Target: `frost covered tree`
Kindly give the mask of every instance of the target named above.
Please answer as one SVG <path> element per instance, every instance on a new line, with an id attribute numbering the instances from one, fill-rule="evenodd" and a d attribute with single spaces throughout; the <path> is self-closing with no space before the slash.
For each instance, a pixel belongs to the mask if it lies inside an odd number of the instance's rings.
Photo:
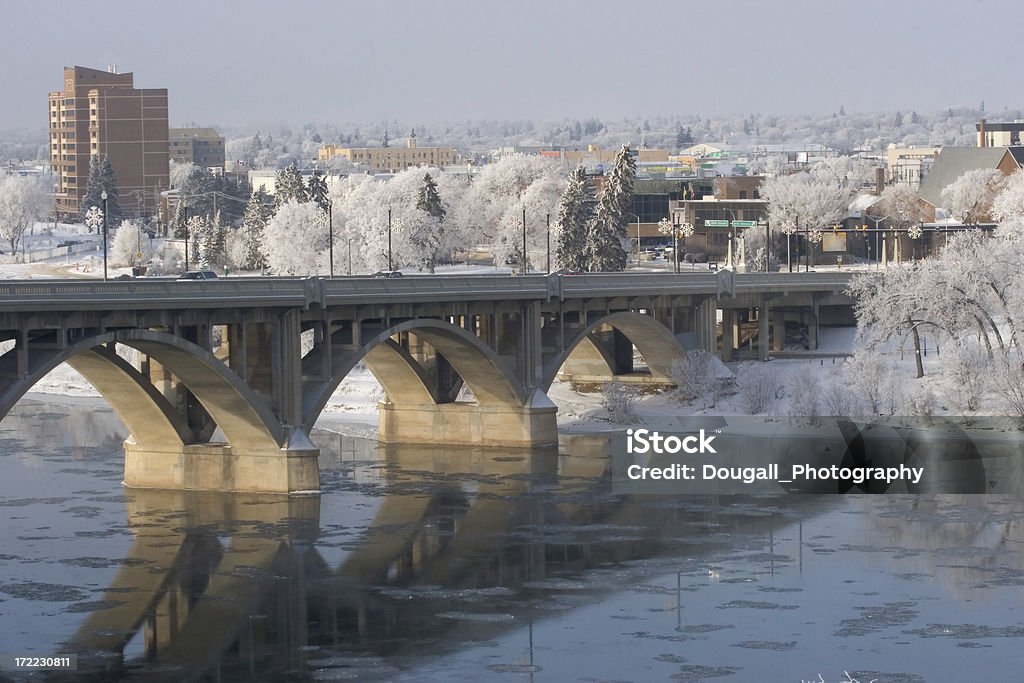
<path id="1" fill-rule="evenodd" d="M 448 245 L 445 233 L 445 220 L 446 212 L 442 204 L 436 183 L 429 173 L 425 173 L 417 195 L 416 207 L 424 216 L 410 228 L 409 238 L 412 245 L 420 253 L 419 267 L 433 274 L 439 261 L 449 253 L 444 250 Z"/>
<path id="2" fill-rule="evenodd" d="M 315 203 L 322 211 L 326 211 L 328 206 L 328 190 L 325 177 L 315 168 L 309 179 L 306 190 L 309 200 Z"/>
<path id="3" fill-rule="evenodd" d="M 275 213 L 282 205 L 294 200 L 300 203 L 309 201 L 308 190 L 296 165 L 291 164 L 276 173 L 275 178 L 274 209 Z"/>
<path id="4" fill-rule="evenodd" d="M 570 173 L 567 184 L 558 205 L 556 219 L 554 224 L 555 236 L 555 261 L 558 267 L 575 272 L 584 272 L 587 267 L 587 238 L 590 224 L 594 218 L 596 203 L 582 164 Z"/>
<path id="5" fill-rule="evenodd" d="M 11 253 L 16 253 L 26 232 L 31 230 L 36 221 L 45 216 L 50 202 L 49 189 L 44 179 L 39 177 L 8 175 L 0 179 L 0 237 L 6 241 Z"/>
<path id="6" fill-rule="evenodd" d="M 540 254 L 546 249 L 547 235 L 546 217 L 555 213 L 564 182 L 563 171 L 558 162 L 536 156 L 516 154 L 484 166 L 458 202 L 453 202 L 449 218 L 453 218 L 466 232 L 469 243 L 487 246 L 500 263 L 509 257 L 522 258 L 523 210 L 527 215 L 527 250 L 532 254 Z"/>
<path id="7" fill-rule="evenodd" d="M 293 199 L 280 207 L 266 225 L 262 247 L 264 260 L 274 273 L 280 275 L 315 275 L 327 272 L 328 231 L 322 220 L 322 211 L 314 204 Z"/>
<path id="8" fill-rule="evenodd" d="M 226 259 L 226 229 L 221 223 L 221 217 L 219 213 L 210 218 L 201 217 L 201 222 L 198 228 L 193 234 L 196 257 L 200 268 L 210 268 L 224 263 Z"/>
<path id="9" fill-rule="evenodd" d="M 852 281 L 849 292 L 855 297 L 860 340 L 869 353 L 889 339 L 899 339 L 901 349 L 912 338 L 918 378 L 924 374 L 920 358 L 920 332 L 926 331 L 951 352 L 942 354 L 941 372 L 957 385 L 958 402 L 967 409 L 977 404 L 976 391 L 967 386 L 966 374 L 981 372 L 991 376 L 992 370 L 978 370 L 978 356 L 988 357 L 990 367 L 1003 368 L 1011 375 L 1013 369 L 1023 367 L 1021 322 L 1024 318 L 1024 238 L 1018 235 L 988 237 L 975 229 L 951 238 L 937 257 L 924 260 L 913 267 L 891 268 L 881 274 L 860 276 Z M 1014 392 L 1003 383 L 999 391 L 1012 407 Z"/>
<path id="10" fill-rule="evenodd" d="M 202 269 L 210 268 L 224 263 L 226 259 L 226 230 L 220 223 L 220 218 L 219 214 L 212 217 L 203 215 L 190 216 L 186 224 L 187 228 L 189 245 L 189 260 L 191 265 L 195 265 Z"/>
<path id="11" fill-rule="evenodd" d="M 1020 169 L 1011 174 L 1005 181 L 1000 192 L 993 201 L 991 213 L 993 218 L 999 222 L 998 234 L 1002 236 L 1024 235 L 1024 169 Z"/>
<path id="12" fill-rule="evenodd" d="M 1005 176 L 1002 172 L 996 169 L 974 169 L 964 173 L 956 180 L 941 191 L 942 200 L 953 216 L 965 224 L 975 224 L 986 218 L 988 212 Z"/>
<path id="13" fill-rule="evenodd" d="M 863 166 L 841 159 L 818 163 L 808 171 L 766 178 L 761 187 L 760 194 L 767 203 L 768 216 L 771 229 L 786 235 L 787 245 L 787 259 L 792 267 L 792 235 L 802 232 L 810 237 L 816 231 L 828 229 L 846 217 L 851 199 L 859 187 L 864 173 Z"/>
<path id="14" fill-rule="evenodd" d="M 922 203 L 915 192 L 909 185 L 901 183 L 886 187 L 879 200 L 869 208 L 868 212 L 876 218 L 885 218 L 888 224 L 899 229 L 905 229 L 926 219 Z"/>
<path id="15" fill-rule="evenodd" d="M 262 250 L 263 237 L 266 226 L 270 218 L 271 208 L 271 200 L 261 186 L 252 195 L 244 213 L 242 226 L 237 235 L 243 244 L 241 252 L 234 261 L 236 266 L 249 270 L 261 269 L 266 265 Z"/>
<path id="16" fill-rule="evenodd" d="M 171 188 L 180 188 L 193 173 L 200 170 L 198 166 L 190 162 L 179 162 L 172 159 L 169 163 L 169 179 Z"/>
<path id="17" fill-rule="evenodd" d="M 86 188 L 86 193 L 81 202 L 80 207 L 82 221 L 90 207 L 96 206 L 102 210 L 104 206 L 102 195 L 103 191 L 107 192 L 106 211 L 108 226 L 119 224 L 122 219 L 123 215 L 118 203 L 118 189 L 116 177 L 109 159 L 106 155 L 93 154 L 90 158 L 90 168 Z"/>
<path id="18" fill-rule="evenodd" d="M 636 162 L 627 145 L 623 145 L 616 155 L 612 169 L 598 198 L 596 214 L 588 232 L 588 271 L 597 272 L 624 271 L 627 263 L 627 254 L 624 246 L 628 241 L 626 225 L 628 220 L 633 199 L 633 190 L 636 174 Z"/>
<path id="19" fill-rule="evenodd" d="M 110 248 L 110 260 L 112 265 L 121 267 L 142 265 L 152 258 L 154 251 L 150 237 L 140 222 L 136 220 L 124 220 L 114 234 Z"/>
<path id="20" fill-rule="evenodd" d="M 351 243 L 353 251 L 358 253 L 357 261 L 373 271 L 388 267 L 388 228 L 390 211 L 391 268 L 414 266 L 428 270 L 457 249 L 466 247 L 465 230 L 453 210 L 465 188 L 465 182 L 450 175 L 422 168 L 409 168 L 383 182 L 367 176 L 352 176 L 339 183 L 332 193 L 336 237 Z M 431 214 L 419 207 L 421 194 L 425 190 L 424 174 L 429 174 L 437 196 Z"/>
<path id="21" fill-rule="evenodd" d="M 716 383 L 713 368 L 714 360 L 711 354 L 701 349 L 694 349 L 687 352 L 684 357 L 673 362 L 671 369 L 671 376 L 676 385 L 675 396 L 681 403 L 689 403 L 710 393 Z"/>

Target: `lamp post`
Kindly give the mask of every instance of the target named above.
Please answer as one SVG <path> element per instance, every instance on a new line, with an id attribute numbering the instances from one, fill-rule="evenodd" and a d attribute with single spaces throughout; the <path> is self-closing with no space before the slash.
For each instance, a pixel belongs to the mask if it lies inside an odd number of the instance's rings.
<path id="1" fill-rule="evenodd" d="M 523 207 L 522 214 L 522 254 L 521 273 L 524 277 L 527 273 L 527 245 L 526 222 L 526 209 Z"/>
<path id="2" fill-rule="evenodd" d="M 771 271 L 771 239 L 770 226 L 767 218 L 764 222 L 766 236 L 765 251 L 765 272 L 767 273 Z"/>
<path id="3" fill-rule="evenodd" d="M 182 220 L 182 228 L 184 235 L 184 254 L 185 262 L 184 267 L 186 272 L 189 270 L 189 238 L 188 215 L 188 207 L 187 203 L 183 203 Z"/>
<path id="4" fill-rule="evenodd" d="M 782 224 L 782 231 L 786 234 L 787 250 L 787 264 L 788 272 L 792 274 L 793 270 L 791 248 L 791 238 L 793 233 L 797 231 L 797 226 L 793 221 L 787 220 Z"/>
<path id="5" fill-rule="evenodd" d="M 551 274 L 551 253 L 550 240 L 551 236 L 550 225 L 550 216 L 549 212 L 546 216 L 546 269 L 547 273 Z"/>
<path id="6" fill-rule="evenodd" d="M 877 260 L 885 250 L 879 248 L 878 240 L 879 238 L 879 227 L 881 222 L 891 217 L 891 215 L 888 215 L 878 218 L 868 215 L 865 211 L 864 217 L 874 222 L 874 224 L 875 254 Z M 878 268 L 878 261 L 876 260 L 876 271 Z M 883 234 L 883 244 L 885 238 Z M 869 254 L 869 261 L 870 259 L 870 252 Z M 870 245 L 869 247 L 869 253 L 870 251 Z"/>
<path id="7" fill-rule="evenodd" d="M 108 193 L 104 190 L 101 194 L 101 199 L 103 203 L 102 214 L 103 221 L 102 225 L 103 231 L 103 265 L 104 273 L 103 278 L 105 282 L 108 278 L 107 264 L 108 252 L 108 244 L 107 246 L 108 236 L 107 207 Z"/>
<path id="8" fill-rule="evenodd" d="M 347 238 L 348 254 L 347 274 L 350 275 L 352 274 L 352 242 L 351 238 Z"/>
<path id="9" fill-rule="evenodd" d="M 641 236 L 640 232 L 641 220 L 638 214 L 633 213 L 629 211 L 629 214 L 636 218 L 637 223 L 636 242 L 637 249 L 636 250 L 636 264 L 640 266 L 641 260 Z"/>
<path id="10" fill-rule="evenodd" d="M 390 272 L 392 269 L 392 211 L 389 207 L 388 212 L 388 271 Z"/>
<path id="11" fill-rule="evenodd" d="M 334 259 L 333 246 L 334 242 L 333 225 L 333 207 L 332 203 L 329 199 L 327 202 L 328 221 L 329 235 L 329 275 L 332 280 L 334 277 Z"/>
<path id="12" fill-rule="evenodd" d="M 634 214 L 637 219 L 637 262 L 639 266 L 640 260 L 640 251 L 641 237 L 640 230 L 641 220 L 638 214 Z"/>

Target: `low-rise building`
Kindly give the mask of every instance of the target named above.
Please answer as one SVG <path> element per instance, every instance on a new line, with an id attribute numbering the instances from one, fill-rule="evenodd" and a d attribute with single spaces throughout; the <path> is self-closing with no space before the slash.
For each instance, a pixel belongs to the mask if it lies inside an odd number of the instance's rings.
<path id="1" fill-rule="evenodd" d="M 225 138 L 212 128 L 169 128 L 169 150 L 170 160 L 179 163 L 191 163 L 202 168 L 223 173 L 225 169 Z"/>
<path id="2" fill-rule="evenodd" d="M 366 167 L 373 172 L 394 173 L 411 167 L 424 166 L 444 167 L 456 164 L 460 160 L 456 149 L 449 147 L 421 147 L 417 145 L 415 131 L 412 131 L 407 139 L 405 147 L 350 148 L 332 144 L 322 146 L 318 152 L 318 161 L 325 162 L 340 155 L 354 165 Z"/>
<path id="3" fill-rule="evenodd" d="M 1024 121 L 1018 120 L 1011 122 L 988 122 L 983 118 L 976 126 L 978 147 L 1004 147 L 1024 145 Z"/>

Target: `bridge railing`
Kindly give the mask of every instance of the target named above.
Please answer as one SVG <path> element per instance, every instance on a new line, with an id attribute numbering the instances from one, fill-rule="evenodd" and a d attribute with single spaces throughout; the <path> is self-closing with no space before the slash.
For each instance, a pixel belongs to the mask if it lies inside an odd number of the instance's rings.
<path id="1" fill-rule="evenodd" d="M 49 307 L 57 308 L 73 304 L 79 308 L 179 307 L 183 304 L 193 307 L 212 307 L 236 304 L 240 302 L 264 302 L 268 305 L 305 305 L 309 298 L 309 290 L 306 280 L 298 278 L 225 278 L 214 280 L 180 280 L 140 279 L 119 281 L 47 280 L 30 281 L 18 280 L 0 281 L 0 310 L 37 310 Z"/>
<path id="2" fill-rule="evenodd" d="M 103 281 L 69 280 L 0 280 L 0 311 L 55 310 L 70 307 L 82 309 L 205 308 L 246 305 L 307 307 L 314 303 L 327 304 L 494 300 L 538 300 L 609 296 L 745 293 L 791 291 L 844 291 L 854 273 L 731 273 L 723 286 L 723 273 L 692 273 L 610 273 L 534 275 L 515 277 L 504 275 L 413 276 L 402 278 L 347 277 L 343 278 L 232 277 L 209 280 L 142 279 Z"/>
<path id="3" fill-rule="evenodd" d="M 516 299 L 545 299 L 548 292 L 548 276 L 513 277 L 506 275 L 445 275 L 441 276 L 414 276 L 398 278 L 347 277 L 343 279 L 320 279 L 326 302 L 332 304 L 351 302 L 358 303 L 371 298 L 375 301 L 404 301 L 413 302 L 443 300 Z"/>

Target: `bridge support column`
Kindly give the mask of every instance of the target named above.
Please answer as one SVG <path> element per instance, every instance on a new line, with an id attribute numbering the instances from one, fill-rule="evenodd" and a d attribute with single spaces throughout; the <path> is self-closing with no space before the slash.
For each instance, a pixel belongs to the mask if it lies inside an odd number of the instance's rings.
<path id="1" fill-rule="evenodd" d="M 717 353 L 716 318 L 716 302 L 712 299 L 707 299 L 696 307 L 695 314 L 695 326 L 697 335 L 698 347 L 710 353 Z"/>
<path id="2" fill-rule="evenodd" d="M 818 309 L 817 305 L 812 305 L 804 315 L 807 327 L 807 332 L 808 350 L 818 350 L 819 327 L 818 320 Z"/>
<path id="3" fill-rule="evenodd" d="M 732 360 L 739 341 L 738 309 L 722 309 L 722 338 L 721 361 L 728 362 Z"/>
<path id="4" fill-rule="evenodd" d="M 536 407 L 499 406 L 458 403 L 447 403 L 427 405 L 400 405 L 382 402 L 379 406 L 379 441 L 386 443 L 468 445 L 510 447 L 536 447 L 557 445 L 558 439 L 556 417 L 557 408 L 552 405 Z"/>
<path id="5" fill-rule="evenodd" d="M 772 312 L 772 324 L 773 328 L 772 335 L 772 351 L 783 351 L 785 344 L 786 324 L 785 313 L 779 309 Z"/>
<path id="6" fill-rule="evenodd" d="M 124 442 L 125 464 L 124 482 L 127 487 L 138 488 L 204 490 L 286 494 L 319 490 L 318 458 L 319 450 L 303 435 L 296 433 L 293 443 L 282 449 L 249 449 L 243 455 L 225 444 L 195 444 L 161 447 L 141 447 L 130 438 Z"/>
<path id="7" fill-rule="evenodd" d="M 758 356 L 761 361 L 767 361 L 769 356 L 769 316 L 767 300 L 762 298 L 758 312 Z"/>

